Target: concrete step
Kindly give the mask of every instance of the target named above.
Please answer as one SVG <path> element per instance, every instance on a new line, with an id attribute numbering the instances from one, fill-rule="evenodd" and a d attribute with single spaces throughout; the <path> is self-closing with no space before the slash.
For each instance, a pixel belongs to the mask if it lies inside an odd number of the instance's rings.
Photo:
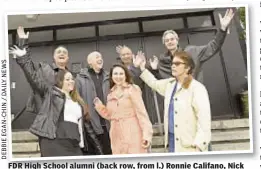
<path id="1" fill-rule="evenodd" d="M 248 129 L 242 129 L 244 130 L 230 131 L 214 132 L 212 132 L 212 142 L 225 141 L 231 141 L 236 140 L 238 141 L 243 140 L 241 141 L 245 140 L 249 140 L 250 138 L 250 134 Z"/>
<path id="2" fill-rule="evenodd" d="M 212 131 L 219 130 L 226 130 L 242 128 L 248 128 L 249 126 L 249 119 L 233 119 L 231 120 L 224 120 L 212 121 L 211 126 Z M 160 132 L 159 125 L 162 128 L 162 132 L 163 130 L 163 124 L 158 125 L 154 125 L 153 128 L 154 135 L 159 135 L 160 133 Z"/>
<path id="3" fill-rule="evenodd" d="M 249 119 L 233 119 L 231 120 L 226 120 L 212 121 L 211 126 L 212 130 L 224 129 L 228 129 L 243 128 L 248 128 L 249 126 Z"/>
<path id="4" fill-rule="evenodd" d="M 40 150 L 38 142 L 28 142 L 24 143 L 22 142 L 20 143 L 12 143 L 12 150 L 14 153 L 18 153 L 33 152 L 39 152 Z"/>
<path id="5" fill-rule="evenodd" d="M 164 148 L 152 148 L 151 151 L 151 153 L 167 153 L 167 150 Z"/>
<path id="6" fill-rule="evenodd" d="M 231 142 L 236 141 L 236 142 L 248 140 L 250 139 L 248 130 L 244 130 L 240 131 L 236 131 L 236 135 L 234 131 L 217 132 L 213 132 L 212 135 L 213 150 L 226 150 L 226 148 L 232 147 L 231 149 L 233 149 L 237 148 L 238 144 L 240 145 L 242 144 L 240 143 L 235 143 L 219 144 L 215 144 L 215 142 Z M 29 142 L 23 143 L 25 142 L 21 142 L 19 143 L 14 143 L 12 144 L 13 152 L 20 152 L 18 153 L 27 152 L 39 152 L 39 147 L 38 142 Z M 152 140 L 152 147 L 154 148 L 159 147 L 163 147 L 164 145 L 164 137 L 162 136 L 154 136 Z M 248 148 L 248 150 L 250 145 L 248 141 L 248 143 L 241 143 L 245 146 L 239 146 L 244 149 L 244 150 Z M 225 148 L 222 148 L 223 145 Z"/>
<path id="7" fill-rule="evenodd" d="M 227 151 L 234 150 L 232 151 L 249 150 L 250 148 L 250 143 L 248 142 L 244 142 L 242 143 L 231 143 L 217 144 L 213 144 L 212 147 L 212 151 Z M 34 153 L 26 153 L 20 154 L 15 153 L 13 154 L 13 158 L 27 158 L 36 157 L 40 157 L 40 153 L 38 152 Z M 162 148 L 152 148 L 151 153 L 165 153 L 167 152 L 164 148 L 160 147 Z"/>
<path id="8" fill-rule="evenodd" d="M 233 120 L 212 121 L 212 147 L 213 151 L 236 150 L 246 150 L 250 149 L 250 143 L 248 142 L 250 138 L 249 131 L 249 123 L 248 119 L 237 119 Z M 35 157 L 40 156 L 39 151 L 38 138 L 34 135 L 27 131 L 12 131 L 12 137 L 13 145 L 12 143 L 13 152 L 15 157 Z M 154 133 L 152 144 L 152 152 L 164 152 L 164 136 L 159 134 L 160 129 L 156 126 L 153 127 Z"/>
<path id="9" fill-rule="evenodd" d="M 38 141 L 38 137 L 32 134 L 28 131 L 18 131 L 16 132 L 12 132 L 12 141 L 15 142 L 36 142 Z"/>
<path id="10" fill-rule="evenodd" d="M 35 153 L 15 153 L 13 154 L 13 158 L 29 158 L 40 157 L 41 156 L 39 152 Z"/>
<path id="11" fill-rule="evenodd" d="M 240 142 L 238 143 L 231 143 L 217 144 L 213 144 L 212 146 L 212 150 L 215 151 L 224 151 L 239 150 L 250 150 L 250 142 Z"/>
<path id="12" fill-rule="evenodd" d="M 248 142 L 243 142 L 241 143 L 230 143 L 212 144 L 212 151 L 233 151 L 231 150 L 235 151 L 248 150 L 250 149 L 250 143 Z M 152 148 L 151 152 L 154 153 L 167 153 L 167 150 L 165 148 L 161 147 L 159 148 Z"/>
<path id="13" fill-rule="evenodd" d="M 234 119 L 236 120 L 231 120 L 213 121 L 212 124 L 212 129 L 213 133 L 215 130 L 222 130 L 226 129 L 226 130 L 230 129 L 241 128 L 245 128 L 249 127 L 249 120 L 247 119 Z M 15 142 L 28 142 L 37 141 L 38 139 L 36 136 L 27 131 L 18 131 L 16 132 L 12 132 L 12 141 Z M 158 126 L 153 126 L 154 135 L 160 135 L 160 130 Z M 161 125 L 162 127 L 164 126 L 162 125 Z"/>
<path id="14" fill-rule="evenodd" d="M 248 140 L 250 139 L 249 130 L 247 129 L 241 129 L 243 130 L 233 131 L 224 131 L 212 132 L 212 142 L 221 142 L 236 141 L 240 141 Z M 164 136 L 153 136 L 152 141 L 152 147 L 158 147 L 164 145 Z"/>

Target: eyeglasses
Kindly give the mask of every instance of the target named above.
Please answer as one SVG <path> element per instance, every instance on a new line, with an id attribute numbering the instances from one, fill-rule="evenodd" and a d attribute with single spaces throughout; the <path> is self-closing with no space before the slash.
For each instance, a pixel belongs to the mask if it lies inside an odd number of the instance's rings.
<path id="1" fill-rule="evenodd" d="M 186 64 L 183 62 L 172 62 L 173 65 L 178 66 L 182 64 Z"/>

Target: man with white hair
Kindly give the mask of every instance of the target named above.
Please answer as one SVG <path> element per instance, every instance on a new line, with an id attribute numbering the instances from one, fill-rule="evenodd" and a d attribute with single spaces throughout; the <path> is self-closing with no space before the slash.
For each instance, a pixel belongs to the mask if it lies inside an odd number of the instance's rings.
<path id="1" fill-rule="evenodd" d="M 220 29 L 218 29 L 217 33 L 214 39 L 209 42 L 208 44 L 200 46 L 190 45 L 182 49 L 179 46 L 179 38 L 178 34 L 174 31 L 172 30 L 168 30 L 164 32 L 162 38 L 162 42 L 165 46 L 167 50 L 167 52 L 163 55 L 158 58 L 155 55 L 152 62 L 151 60 L 151 64 L 158 64 L 158 67 L 160 78 L 164 79 L 172 76 L 171 73 L 171 68 L 172 60 L 174 56 L 177 51 L 183 50 L 189 53 L 193 59 L 195 63 L 195 69 L 193 73 L 194 78 L 201 82 L 203 82 L 203 78 L 202 67 L 203 64 L 214 56 L 221 48 L 224 42 L 227 32 L 228 27 L 232 20 L 234 15 L 233 9 L 227 9 L 227 10 L 224 17 L 222 17 L 220 13 L 219 15 L 220 23 Z"/>
<path id="2" fill-rule="evenodd" d="M 103 59 L 101 53 L 95 51 L 90 53 L 87 57 L 87 61 L 88 65 L 85 69 L 84 67 L 77 76 L 75 81 L 77 89 L 80 95 L 88 105 L 89 110 L 90 114 L 90 120 L 94 129 L 95 132 L 102 146 L 103 152 L 105 154 L 112 154 L 109 135 L 109 122 L 100 116 L 96 111 L 94 107 L 93 101 L 95 97 L 97 97 L 104 103 L 106 103 L 108 94 L 110 89 L 109 88 L 109 73 L 103 69 Z M 95 154 L 95 152 L 89 152 L 89 154 Z"/>

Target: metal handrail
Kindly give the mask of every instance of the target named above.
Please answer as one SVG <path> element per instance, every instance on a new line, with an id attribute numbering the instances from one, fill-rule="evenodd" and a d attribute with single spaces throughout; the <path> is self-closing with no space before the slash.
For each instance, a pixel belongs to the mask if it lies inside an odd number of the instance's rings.
<path id="1" fill-rule="evenodd" d="M 163 126 L 161 125 L 162 123 L 159 109 L 157 97 L 156 93 L 153 89 L 152 93 L 153 91 L 154 102 L 156 110 L 158 122 L 158 128 L 161 136 L 162 134 L 163 136 Z"/>
<path id="2" fill-rule="evenodd" d="M 11 124 L 13 125 L 14 122 L 22 115 L 26 108 L 26 106 L 24 106 L 24 107 L 20 112 L 16 114 L 12 120 Z"/>

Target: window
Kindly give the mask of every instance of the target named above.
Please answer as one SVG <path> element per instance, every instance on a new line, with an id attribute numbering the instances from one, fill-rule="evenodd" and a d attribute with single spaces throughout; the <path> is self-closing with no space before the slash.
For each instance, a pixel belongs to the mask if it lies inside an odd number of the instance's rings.
<path id="1" fill-rule="evenodd" d="M 172 19 L 156 20 L 143 22 L 143 26 L 144 32 L 160 31 L 172 29 L 180 29 L 184 28 L 184 24 L 182 18 L 177 18 L 179 19 Z"/>
<path id="2" fill-rule="evenodd" d="M 109 35 L 117 35 L 122 34 L 135 33 L 139 33 L 139 29 L 138 22 L 134 22 L 132 23 L 117 24 L 103 25 L 99 26 L 99 29 L 100 33 L 99 31 L 100 36 Z"/>
<path id="3" fill-rule="evenodd" d="M 208 14 L 208 16 L 202 16 L 188 17 L 188 24 L 189 28 L 198 27 L 207 27 L 212 26 L 212 23 L 211 18 Z"/>
<path id="4" fill-rule="evenodd" d="M 83 27 L 68 29 L 57 30 L 57 40 L 69 39 L 82 38 L 95 37 L 95 27 L 93 26 L 91 27 Z"/>

